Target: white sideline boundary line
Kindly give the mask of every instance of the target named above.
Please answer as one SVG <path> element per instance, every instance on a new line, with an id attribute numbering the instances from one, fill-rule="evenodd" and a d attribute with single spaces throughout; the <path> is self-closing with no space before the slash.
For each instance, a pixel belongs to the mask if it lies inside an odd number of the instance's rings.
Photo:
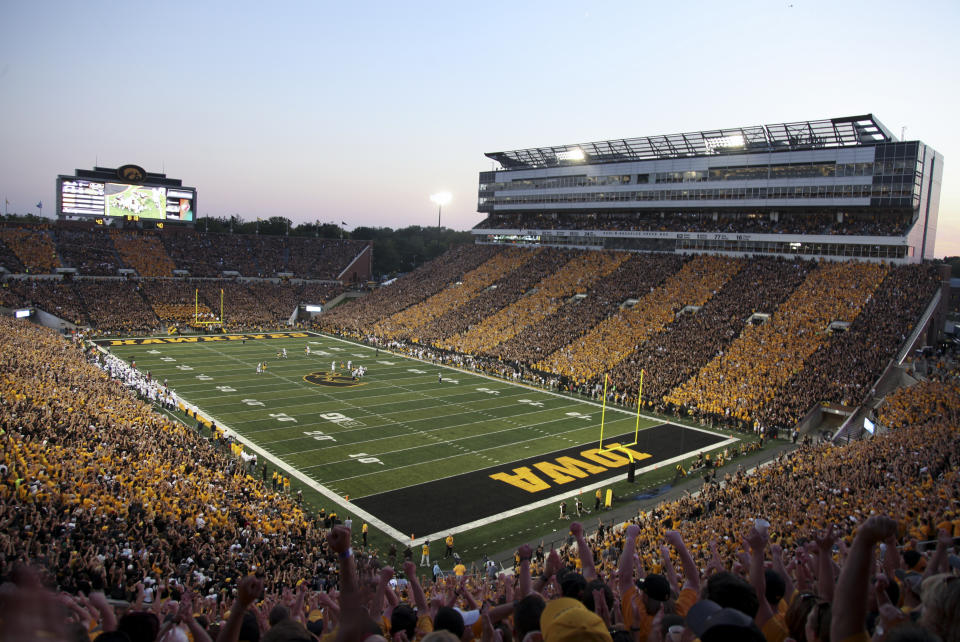
<path id="1" fill-rule="evenodd" d="M 455 534 L 493 523 L 506 518 L 522 514 L 530 510 L 543 507 L 577 495 L 585 491 L 589 492 L 610 485 L 615 482 L 615 478 L 610 478 L 558 495 L 529 504 L 455 527 L 445 531 L 436 532 L 425 536 L 424 540 L 440 540 L 447 534 Z M 643 474 L 680 461 L 698 454 L 730 445 L 740 440 L 730 436 L 724 441 L 695 451 L 687 452 L 664 461 L 641 468 L 635 470 L 636 474 Z"/>
<path id="2" fill-rule="evenodd" d="M 458 534 L 561 501 L 587 491 L 593 491 L 613 483 L 612 479 L 604 480 L 510 510 L 411 540 L 407 535 L 349 501 L 287 463 L 281 458 L 267 451 L 241 435 L 212 415 L 204 412 L 198 413 L 206 419 L 214 422 L 247 448 L 257 453 L 258 457 L 270 461 L 274 466 L 288 471 L 300 482 L 316 491 L 353 515 L 357 516 L 402 543 L 408 542 L 411 547 L 419 545 L 428 540 L 442 539 L 449 534 Z M 447 365 L 427 362 L 384 348 L 379 348 L 382 353 L 428 365 L 478 377 L 531 391 L 602 408 L 602 404 L 538 388 L 528 384 L 510 381 L 479 372 Z M 684 453 L 667 460 L 636 470 L 636 474 L 643 474 L 710 450 L 727 446 L 740 441 L 733 436 L 723 441 L 701 449 Z M 309 330 L 282 332 L 297 332 L 333 340 L 373 352 L 378 348 Z M 641 418 L 717 436 L 722 434 L 691 426 L 675 423 L 641 413 Z M 635 413 L 627 409 L 613 407 L 608 409 L 634 417 Z M 197 409 L 197 406 L 178 393 L 179 400 Z M 106 353 L 106 347 L 125 347 L 94 344 L 99 351 Z M 191 345 L 193 342 L 178 342 L 165 345 Z M 279 334 L 269 332 L 251 333 L 228 333 L 231 334 Z M 193 336 L 224 336 L 220 335 L 188 335 Z M 137 337 L 142 338 L 165 338 L 161 337 Z M 147 344 L 157 346 L 164 344 Z M 453 478 L 460 474 L 447 477 Z"/>

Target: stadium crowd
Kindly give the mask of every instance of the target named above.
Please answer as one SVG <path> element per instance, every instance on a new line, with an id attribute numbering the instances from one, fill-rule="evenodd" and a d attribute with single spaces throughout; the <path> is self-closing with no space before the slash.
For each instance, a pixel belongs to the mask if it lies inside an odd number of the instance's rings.
<path id="1" fill-rule="evenodd" d="M 334 329 L 339 332 L 358 337 L 366 334 L 371 325 L 437 293 L 452 281 L 458 281 L 462 275 L 476 268 L 500 252 L 501 248 L 483 245 L 462 245 L 455 247 L 428 264 L 423 265 L 398 279 L 387 288 L 379 289 L 360 299 L 351 302 L 350 306 L 341 306 L 322 316 L 322 327 Z"/>
<path id="2" fill-rule="evenodd" d="M 79 326 L 90 326 L 97 332 L 103 334 L 165 331 L 174 324 L 184 328 L 194 325 L 196 312 L 199 308 L 201 322 L 220 318 L 220 291 L 224 292 L 224 328 L 231 331 L 275 328 L 286 323 L 301 302 L 321 304 L 346 291 L 346 287 L 337 283 L 298 282 L 267 280 L 209 280 L 178 278 L 128 280 L 120 277 L 80 278 L 65 280 L 33 277 L 28 279 L 12 278 L 4 280 L 0 289 L 0 305 L 7 307 L 33 306 Z"/>
<path id="3" fill-rule="evenodd" d="M 747 319 L 756 314 L 772 314 L 805 278 L 814 266 L 811 262 L 761 258 L 752 260 L 728 282 L 695 313 L 678 315 L 663 331 L 650 338 L 642 347 L 614 367 L 610 376 L 612 384 L 622 390 L 629 390 L 631 398 L 635 399 L 632 388 L 640 379 L 641 370 L 645 372 L 643 396 L 645 401 L 661 411 L 667 410 L 662 399 L 670 390 L 684 382 L 705 366 L 712 356 L 721 353 L 740 334 Z"/>
<path id="4" fill-rule="evenodd" d="M 497 311 L 509 305 L 534 287 L 545 278 L 558 270 L 569 261 L 569 253 L 555 248 L 547 248 L 540 250 L 523 250 L 534 254 L 530 260 L 469 300 L 458 308 L 452 309 L 428 323 L 416 329 L 416 338 L 421 342 L 437 347 L 453 336 L 466 332 Z"/>
<path id="5" fill-rule="evenodd" d="M 40 274 L 52 273 L 56 268 L 61 267 L 61 263 L 56 253 L 55 247 L 50 237 L 49 226 L 44 225 L 28 228 L 6 223 L 0 226 L 0 239 L 16 258 L 25 273 Z M 12 272 L 16 266 L 5 264 L 6 269 Z M 5 259 L 10 255 L 5 254 L 1 257 Z"/>
<path id="6" fill-rule="evenodd" d="M 389 339 L 410 339 L 419 327 L 466 303 L 484 290 L 520 268 L 533 258 L 536 253 L 517 249 L 508 249 L 493 256 L 487 261 L 464 275 L 461 281 L 448 286 L 422 302 L 413 305 L 376 324 L 373 329 L 376 335 Z"/>
<path id="7" fill-rule="evenodd" d="M 877 415 L 884 432 L 871 440 L 801 447 L 761 469 L 709 473 L 700 492 L 654 508 L 619 526 L 601 524 L 595 533 L 570 522 L 568 544 L 553 552 L 524 545 L 516 552 L 516 574 L 498 574 L 495 567 L 419 578 L 412 560 L 364 546 L 359 531 L 309 515 L 290 495 L 267 488 L 265 469 L 250 472 L 224 444 L 230 438 L 219 431 L 209 441 L 192 429 L 167 421 L 89 361 L 81 345 L 29 324 L 0 318 L 0 446 L 0 640 L 288 640 L 455 639 L 508 640 L 769 640 L 955 640 L 960 639 L 960 560 L 953 554 L 960 529 L 960 389 L 955 353 L 940 355 L 931 367 L 935 380 L 891 393 Z"/>
<path id="8" fill-rule="evenodd" d="M 723 233 L 831 235 L 898 236 L 906 233 L 913 221 L 904 216 L 878 217 L 872 214 L 859 215 L 847 213 L 842 221 L 838 221 L 834 212 L 816 212 L 797 214 L 781 212 L 776 220 L 753 213 L 718 215 L 715 220 L 712 211 L 693 211 L 669 214 L 633 212 L 628 214 L 608 213 L 583 214 L 579 213 L 497 213 L 475 225 L 474 229 L 564 230 L 571 229 L 585 230 L 644 231 L 687 233 Z"/>
<path id="9" fill-rule="evenodd" d="M 138 275 L 145 277 L 173 277 L 176 265 L 166 252 L 158 234 L 152 231 L 122 230 L 111 230 L 111 236 L 114 246 L 124 265 L 134 269 Z"/>
<path id="10" fill-rule="evenodd" d="M 824 264 L 811 273 L 767 322 L 757 325 L 748 325 L 737 340 L 692 377 L 663 398 L 666 403 L 717 416 L 724 416 L 747 422 L 755 422 L 760 411 L 774 402 L 781 389 L 827 338 L 829 325 L 833 322 L 849 323 L 853 321 L 886 275 L 887 267 L 877 264 L 846 262 Z"/>
<path id="11" fill-rule="evenodd" d="M 568 377 L 580 383 L 588 382 L 605 373 L 635 350 L 651 336 L 661 331 L 683 307 L 703 305 L 720 287 L 743 267 L 744 263 L 735 259 L 701 255 L 688 262 L 675 274 L 665 280 L 663 284 L 647 293 L 631 308 L 622 309 L 587 331 L 580 337 L 537 364 L 537 368 Z"/>
<path id="12" fill-rule="evenodd" d="M 224 271 L 234 271 L 243 276 L 269 278 L 282 274 L 308 279 L 335 280 L 369 242 L 360 241 L 281 236 L 233 234 L 208 234 L 195 229 L 170 226 L 162 230 L 114 229 L 76 221 L 58 221 L 52 224 L 0 222 L 0 265 L 13 274 L 49 274 L 59 267 L 72 268 L 83 276 L 117 276 L 120 269 L 133 269 L 140 277 L 171 277 L 175 270 L 188 272 L 192 277 L 220 277 Z"/>
<path id="13" fill-rule="evenodd" d="M 572 342 L 587 328 L 591 328 L 605 318 L 613 314 L 630 298 L 638 298 L 657 286 L 668 276 L 677 272 L 685 261 L 685 257 L 674 255 L 634 254 L 608 275 L 595 281 L 584 299 L 569 301 L 553 313 L 498 346 L 495 351 L 496 356 L 512 362 L 535 363 Z"/>
<path id="14" fill-rule="evenodd" d="M 558 309 L 568 299 L 576 294 L 584 294 L 596 281 L 605 277 L 629 257 L 624 253 L 589 252 L 572 254 L 567 263 L 538 282 L 534 289 L 511 304 L 494 312 L 462 334 L 449 338 L 442 347 L 471 354 L 488 354 L 494 347 L 511 338 L 524 329 L 537 323 Z"/>
<path id="15" fill-rule="evenodd" d="M 904 340 L 938 285 L 934 266 L 841 263 L 761 258 L 723 259 L 708 256 L 634 255 L 606 274 L 585 268 L 579 276 L 587 297 L 572 297 L 578 289 L 566 283 L 557 297 L 550 284 L 563 281 L 564 267 L 585 251 L 550 248 L 525 249 L 505 248 L 477 267 L 477 254 L 449 254 L 426 286 L 412 274 L 364 299 L 345 306 L 317 320 L 319 329 L 414 352 L 430 346 L 432 359 L 530 382 L 559 380 L 558 388 L 597 396 L 603 388 L 603 372 L 610 373 L 610 400 L 634 406 L 642 370 L 645 374 L 643 404 L 659 411 L 700 418 L 744 430 L 789 429 L 818 401 L 847 405 L 861 400 L 899 343 Z M 528 259 L 507 271 L 506 254 L 525 253 Z M 837 353 L 855 367 L 838 368 Z"/>

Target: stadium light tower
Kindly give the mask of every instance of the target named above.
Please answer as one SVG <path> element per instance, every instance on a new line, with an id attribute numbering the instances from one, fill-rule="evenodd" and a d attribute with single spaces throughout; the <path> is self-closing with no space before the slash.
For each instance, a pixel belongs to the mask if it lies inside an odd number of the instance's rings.
<path id="1" fill-rule="evenodd" d="M 441 228 L 441 217 L 442 207 L 450 202 L 452 197 L 449 192 L 444 191 L 431 195 L 430 200 L 438 205 L 438 232 Z"/>

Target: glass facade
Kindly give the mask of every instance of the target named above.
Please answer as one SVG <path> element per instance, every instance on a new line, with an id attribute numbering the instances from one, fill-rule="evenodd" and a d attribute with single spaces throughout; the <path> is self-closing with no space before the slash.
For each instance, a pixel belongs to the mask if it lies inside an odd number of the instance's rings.
<path id="1" fill-rule="evenodd" d="M 760 154 L 759 143 L 721 154 L 671 153 L 670 161 L 646 159 L 626 162 L 616 154 L 601 162 L 596 154 L 587 153 L 586 162 L 548 163 L 544 150 L 522 150 L 488 157 L 516 161 L 515 165 L 479 174 L 478 210 L 490 216 L 473 231 L 484 241 L 601 247 L 638 251 L 719 252 L 914 260 L 925 258 L 932 244 L 925 231 L 936 222 L 936 212 L 923 213 L 927 193 L 940 185 L 929 176 L 934 168 L 939 170 L 942 157 L 919 141 L 897 142 L 884 129 L 882 135 L 853 137 L 831 149 L 770 143 Z M 539 239 L 506 241 L 492 230 L 534 230 Z M 768 237 L 763 239 L 706 238 L 711 232 L 752 234 Z M 696 238 L 649 238 L 650 233 L 660 231 L 670 236 L 685 230 Z M 848 241 L 889 237 L 891 243 L 842 242 Z M 630 232 L 616 238 L 604 237 L 603 230 Z M 835 241 L 810 242 L 814 236 L 837 237 Z M 642 140 L 657 144 L 657 136 Z M 565 235 L 564 229 L 583 232 Z"/>

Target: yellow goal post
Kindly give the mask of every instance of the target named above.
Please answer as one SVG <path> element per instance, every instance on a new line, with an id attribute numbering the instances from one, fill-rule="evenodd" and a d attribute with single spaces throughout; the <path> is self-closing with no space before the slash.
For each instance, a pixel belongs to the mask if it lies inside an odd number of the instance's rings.
<path id="1" fill-rule="evenodd" d="M 605 374 L 603 392 L 603 400 L 601 416 L 600 437 L 598 448 L 599 452 L 611 452 L 618 451 L 627 455 L 631 462 L 635 460 L 632 451 L 628 448 L 638 444 L 640 411 L 644 376 L 645 372 L 641 368 L 639 389 L 637 399 L 637 412 L 634 439 L 631 443 L 625 444 L 616 443 L 613 447 L 604 447 L 605 412 L 607 401 L 607 389 L 609 376 Z"/>

